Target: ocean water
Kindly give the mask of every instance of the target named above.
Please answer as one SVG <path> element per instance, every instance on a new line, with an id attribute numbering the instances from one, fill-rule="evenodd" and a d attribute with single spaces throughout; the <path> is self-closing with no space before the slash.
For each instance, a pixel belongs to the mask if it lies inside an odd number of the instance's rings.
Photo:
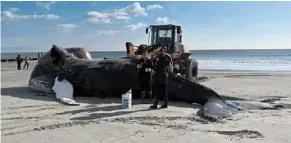
<path id="1" fill-rule="evenodd" d="M 225 70 L 244 70 L 267 71 L 291 71 L 291 49 L 262 49 L 258 50 L 195 50 L 191 51 L 192 55 L 191 57 L 196 59 L 199 63 L 199 68 L 202 69 Z M 103 59 L 104 57 L 115 58 L 123 57 L 126 55 L 125 51 L 111 52 L 91 52 L 92 59 Z M 19 54 L 17 53 L 1 53 L 1 59 L 6 58 L 14 58 Z M 37 57 L 37 53 L 18 53 L 23 57 L 26 56 L 33 57 Z"/>

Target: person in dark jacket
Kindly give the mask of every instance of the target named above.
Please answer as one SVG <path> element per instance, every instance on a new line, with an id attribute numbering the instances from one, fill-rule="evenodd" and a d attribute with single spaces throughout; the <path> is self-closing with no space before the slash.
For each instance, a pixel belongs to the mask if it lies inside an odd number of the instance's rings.
<path id="1" fill-rule="evenodd" d="M 165 49 L 163 49 L 157 58 L 156 63 L 155 61 L 153 80 L 153 88 L 155 99 L 155 100 L 152 106 L 149 107 L 156 110 L 157 108 L 159 97 L 161 94 L 164 98 L 164 104 L 160 107 L 163 108 L 167 108 L 168 96 L 167 88 L 168 76 L 169 76 L 168 73 L 169 72 L 168 67 L 170 63 L 169 59 L 166 57 L 165 53 Z"/>
<path id="2" fill-rule="evenodd" d="M 142 101 L 143 103 L 144 101 L 146 96 L 148 96 L 150 100 L 150 102 L 152 102 L 152 98 L 151 81 L 151 73 L 153 68 L 153 64 L 149 56 L 147 51 L 144 51 L 143 53 L 143 57 L 141 59 L 139 65 L 138 63 L 139 73 L 139 81 L 141 89 Z"/>
<path id="3" fill-rule="evenodd" d="M 21 58 L 19 54 L 16 58 L 17 64 L 17 70 L 21 70 L 21 69 L 22 58 Z"/>

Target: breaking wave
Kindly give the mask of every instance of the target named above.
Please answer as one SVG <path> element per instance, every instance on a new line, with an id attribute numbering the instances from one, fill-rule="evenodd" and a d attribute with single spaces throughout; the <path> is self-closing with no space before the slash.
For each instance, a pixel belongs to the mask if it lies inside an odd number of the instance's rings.
<path id="1" fill-rule="evenodd" d="M 240 61 L 241 60 L 234 61 L 236 60 L 230 61 L 223 61 L 215 60 L 211 61 L 203 60 L 198 60 L 200 69 L 219 70 L 238 70 L 265 71 L 291 71 L 291 61 L 289 60 L 274 60 L 270 61 L 264 60 L 258 60 Z"/>

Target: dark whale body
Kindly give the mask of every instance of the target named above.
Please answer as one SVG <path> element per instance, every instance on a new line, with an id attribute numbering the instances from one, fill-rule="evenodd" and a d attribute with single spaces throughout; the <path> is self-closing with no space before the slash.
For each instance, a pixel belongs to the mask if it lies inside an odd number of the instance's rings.
<path id="1" fill-rule="evenodd" d="M 51 58 L 51 51 L 50 51 L 41 56 L 33 70 L 30 76 L 29 83 L 28 81 L 28 86 L 29 90 L 42 93 L 53 93 L 52 89 L 53 83 L 54 85 L 54 80 L 57 75 L 59 71 L 55 65 L 53 65 Z M 75 47 L 73 48 L 66 48 L 65 50 L 70 53 L 71 53 L 75 54 L 73 55 L 80 59 L 86 59 L 91 60 L 92 58 L 89 52 L 86 48 Z"/>
<path id="2" fill-rule="evenodd" d="M 101 96 L 105 94 L 109 94 L 115 97 L 119 97 L 131 89 L 138 89 L 138 70 L 136 66 L 137 61 L 130 59 L 117 59 L 93 60 L 90 59 L 91 56 L 87 56 L 89 52 L 82 49 L 76 52 L 80 54 L 75 54 L 72 49 L 72 53 L 76 56 L 73 56 L 68 53 L 69 49 L 64 49 L 53 45 L 51 49 L 38 63 L 32 73 L 29 82 L 29 89 L 33 91 L 39 92 L 54 93 L 51 89 L 54 83 L 54 78 L 57 76 L 67 79 L 74 86 L 74 95 L 89 96 Z M 211 89 L 201 84 L 189 80 L 176 74 L 172 73 L 169 76 L 168 88 L 169 100 L 186 102 L 191 103 L 196 103 L 202 105 L 202 114 L 207 117 L 215 118 L 228 116 L 237 112 L 239 108 L 227 102 Z M 133 94 L 133 98 L 141 98 L 137 94 Z"/>

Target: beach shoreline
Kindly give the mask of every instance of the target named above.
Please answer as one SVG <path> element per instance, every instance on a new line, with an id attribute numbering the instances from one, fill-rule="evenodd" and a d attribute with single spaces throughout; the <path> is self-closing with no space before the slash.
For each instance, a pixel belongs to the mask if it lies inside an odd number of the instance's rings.
<path id="1" fill-rule="evenodd" d="M 220 70 L 230 70 L 241 71 L 239 70 L 250 71 L 291 71 L 291 57 L 289 53 L 291 53 L 291 49 L 258 49 L 254 50 L 248 49 L 241 49 L 239 50 L 200 50 L 196 51 L 191 50 L 191 58 L 197 60 L 198 62 L 199 69 Z M 90 50 L 91 57 L 95 60 L 105 59 L 105 57 L 114 58 L 114 59 L 126 56 L 125 51 L 94 51 Z M 19 54 L 23 57 L 27 56 L 30 57 L 36 57 L 37 53 L 30 53 L 1 53 L 2 58 L 14 59 Z"/>
<path id="2" fill-rule="evenodd" d="M 209 72 L 222 72 L 229 73 L 233 72 L 240 73 L 254 73 L 254 74 L 258 73 L 262 73 L 277 74 L 291 74 L 291 71 L 284 71 L 280 70 L 276 71 L 272 70 L 248 70 L 232 69 L 207 69 L 198 67 L 199 71 L 199 73 L 206 71 Z M 3 66 L 3 70 L 1 67 L 1 71 L 5 70 L 9 70 L 12 69 L 10 70 L 14 69 L 12 68 L 14 65 L 16 70 L 16 61 L 11 61 L 7 62 L 1 62 L 0 64 L 2 68 L 2 64 Z M 37 60 L 31 60 L 27 62 L 31 63 L 30 64 L 30 68 L 28 69 L 33 69 L 33 67 L 37 64 Z M 23 62 L 22 65 L 23 67 Z"/>
<path id="3" fill-rule="evenodd" d="M 214 123 L 202 119 L 196 114 L 201 106 L 177 102 L 169 102 L 169 109 L 157 110 L 148 110 L 148 104 L 139 104 L 139 100 L 133 100 L 133 105 L 131 109 L 126 110 L 121 108 L 121 99 L 115 98 L 110 98 L 100 99 L 96 97 L 77 97 L 76 101 L 80 103 L 80 106 L 70 106 L 64 105 L 56 101 L 52 95 L 40 95 L 27 90 L 28 79 L 36 62 L 31 62 L 30 66 L 28 70 L 16 70 L 16 63 L 10 62 L 5 63 L 1 63 L 1 142 L 6 143 L 12 143 L 16 142 L 27 143 L 35 142 L 39 143 L 50 142 L 58 143 L 103 142 L 118 142 L 122 143 L 135 142 L 159 142 L 163 143 L 168 142 L 232 142 L 245 143 L 249 142 L 270 143 L 283 143 L 290 142 L 291 138 L 291 133 L 290 129 L 291 121 L 291 110 L 287 108 L 279 110 L 250 110 L 242 111 L 230 117 Z M 217 92 L 218 94 L 242 98 L 256 102 L 272 98 L 273 104 L 282 104 L 288 106 L 290 105 L 291 97 L 290 80 L 291 82 L 291 72 L 249 71 L 225 70 L 199 70 L 199 76 L 210 77 L 201 83 Z"/>

